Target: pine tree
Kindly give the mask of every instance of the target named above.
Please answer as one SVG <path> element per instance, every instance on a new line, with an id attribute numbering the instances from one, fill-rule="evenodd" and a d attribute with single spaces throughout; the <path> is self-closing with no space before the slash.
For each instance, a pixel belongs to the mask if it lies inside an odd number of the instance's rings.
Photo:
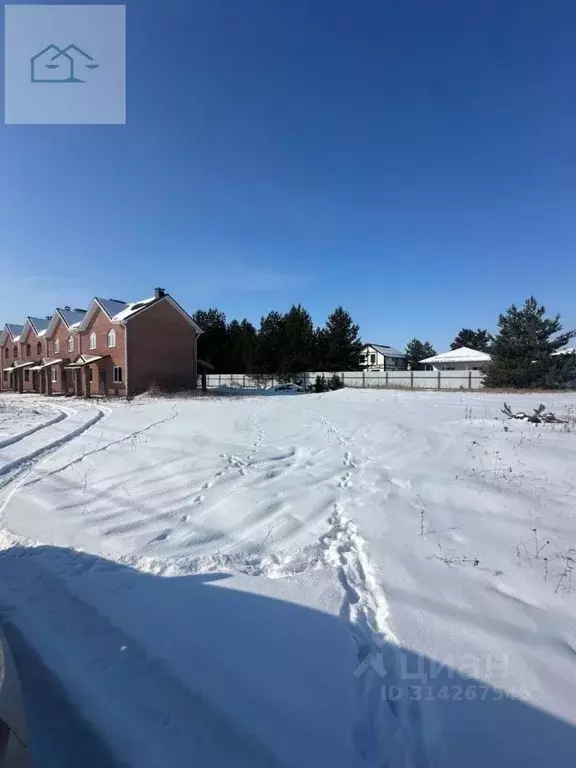
<path id="1" fill-rule="evenodd" d="M 276 311 L 272 311 L 267 315 L 262 317 L 257 340 L 256 361 L 256 368 L 259 373 L 268 374 L 278 373 L 281 369 L 282 361 L 283 334 L 284 318 L 282 314 Z"/>
<path id="2" fill-rule="evenodd" d="M 491 362 L 488 367 L 485 385 L 491 387 L 515 387 L 526 388 L 531 387 L 554 388 L 565 386 L 568 382 L 576 377 L 576 355 L 552 355 L 576 336 L 576 330 L 561 334 L 562 327 L 559 314 L 552 318 L 547 318 L 545 306 L 539 306 L 535 298 L 531 296 L 520 310 L 514 305 L 499 317 L 498 324 L 499 331 L 491 347 Z"/>
<path id="3" fill-rule="evenodd" d="M 360 354 L 363 345 L 359 337 L 359 326 L 353 323 L 352 316 L 340 305 L 329 315 L 325 327 L 317 335 L 317 347 L 320 347 L 321 370 L 332 371 L 351 371 L 358 370 L 360 366 Z"/>
<path id="4" fill-rule="evenodd" d="M 429 341 L 423 342 L 415 338 L 406 345 L 406 354 L 407 362 L 411 370 L 422 370 L 425 366 L 419 361 L 436 355 L 436 352 Z"/>
<path id="5" fill-rule="evenodd" d="M 203 331 L 198 340 L 198 357 L 214 365 L 216 372 L 228 373 L 227 351 L 227 327 L 225 313 L 215 308 L 210 308 L 206 310 L 199 310 L 193 315 L 193 319 Z"/>
<path id="6" fill-rule="evenodd" d="M 294 374 L 309 371 L 315 362 L 316 338 L 311 315 L 300 305 L 294 305 L 283 318 L 282 327 L 282 337 L 281 362 L 277 373 L 286 374 Z"/>
<path id="7" fill-rule="evenodd" d="M 489 348 L 492 338 L 487 330 L 478 329 L 475 331 L 471 329 L 463 328 L 455 338 L 451 345 L 451 351 L 461 347 L 467 347 L 478 351 L 487 352 Z"/>
<path id="8" fill-rule="evenodd" d="M 254 363 L 256 347 L 256 331 L 253 325 L 245 319 L 240 322 L 234 320 L 228 325 L 227 334 L 227 362 L 228 372 L 243 373 L 251 373 L 254 367 Z"/>

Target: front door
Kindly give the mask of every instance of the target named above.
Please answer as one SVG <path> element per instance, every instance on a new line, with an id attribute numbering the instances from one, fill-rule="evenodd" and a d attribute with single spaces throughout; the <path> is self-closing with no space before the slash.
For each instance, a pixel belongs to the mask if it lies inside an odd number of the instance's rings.
<path id="1" fill-rule="evenodd" d="M 107 394 L 106 379 L 106 371 L 104 370 L 100 370 L 99 373 L 99 393 L 103 395 Z"/>

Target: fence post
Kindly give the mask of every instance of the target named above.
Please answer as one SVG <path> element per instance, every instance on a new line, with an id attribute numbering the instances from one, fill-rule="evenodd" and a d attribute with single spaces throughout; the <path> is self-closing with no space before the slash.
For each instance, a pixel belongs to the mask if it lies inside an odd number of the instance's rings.
<path id="1" fill-rule="evenodd" d="M 222 380 L 221 374 L 219 374 L 219 388 L 220 386 L 221 388 L 222 382 L 221 378 Z"/>
<path id="2" fill-rule="evenodd" d="M 362 374 L 362 388 L 366 388 L 366 373 L 365 369 L 363 369 Z"/>
<path id="3" fill-rule="evenodd" d="M 389 373 L 386 369 L 385 374 L 385 387 L 388 388 L 389 384 Z"/>
<path id="4" fill-rule="evenodd" d="M 470 391 L 472 388 L 472 371 L 469 371 L 468 374 L 468 387 Z"/>
<path id="5" fill-rule="evenodd" d="M 411 389 L 415 388 L 414 387 L 414 372 L 415 371 L 411 370 Z"/>
<path id="6" fill-rule="evenodd" d="M 437 387 L 439 391 L 441 388 L 441 372 L 439 368 L 438 373 L 438 385 Z"/>

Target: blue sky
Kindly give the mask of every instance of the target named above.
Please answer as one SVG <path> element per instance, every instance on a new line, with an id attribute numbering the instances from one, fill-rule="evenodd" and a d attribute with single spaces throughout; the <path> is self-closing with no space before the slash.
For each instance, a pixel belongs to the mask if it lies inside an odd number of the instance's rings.
<path id="1" fill-rule="evenodd" d="M 302 302 L 319 324 L 337 303 L 349 309 L 367 340 L 401 346 L 416 335 L 443 350 L 462 326 L 495 328 L 498 312 L 533 293 L 552 312 L 561 312 L 565 326 L 576 327 L 576 4 L 571 0 L 483 0 L 479 2 L 412 0 L 193 0 L 139 0 L 127 4 L 127 126 L 0 126 L 0 322 L 18 322 L 26 314 L 45 315 L 58 305 L 85 306 L 94 295 L 133 300 L 150 294 L 156 284 L 167 288 L 188 310 L 218 305 L 231 318 L 246 316 L 256 324 L 264 312 Z"/>

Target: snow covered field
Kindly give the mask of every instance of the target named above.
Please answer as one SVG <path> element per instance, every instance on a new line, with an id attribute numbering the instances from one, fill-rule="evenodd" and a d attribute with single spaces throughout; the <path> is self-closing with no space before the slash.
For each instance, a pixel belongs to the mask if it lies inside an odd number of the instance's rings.
<path id="1" fill-rule="evenodd" d="M 173 765 L 392 768 L 567 765 L 576 753 L 576 575 L 571 575 L 576 549 L 576 398 L 570 395 L 507 396 L 513 410 L 530 410 L 542 402 L 572 424 L 535 426 L 502 418 L 502 395 L 345 390 L 330 394 L 236 399 L 140 399 L 129 405 L 47 401 L 27 395 L 0 398 L 0 608 L 6 621 L 24 636 L 60 682 L 70 700 L 119 759 L 136 768 Z"/>

